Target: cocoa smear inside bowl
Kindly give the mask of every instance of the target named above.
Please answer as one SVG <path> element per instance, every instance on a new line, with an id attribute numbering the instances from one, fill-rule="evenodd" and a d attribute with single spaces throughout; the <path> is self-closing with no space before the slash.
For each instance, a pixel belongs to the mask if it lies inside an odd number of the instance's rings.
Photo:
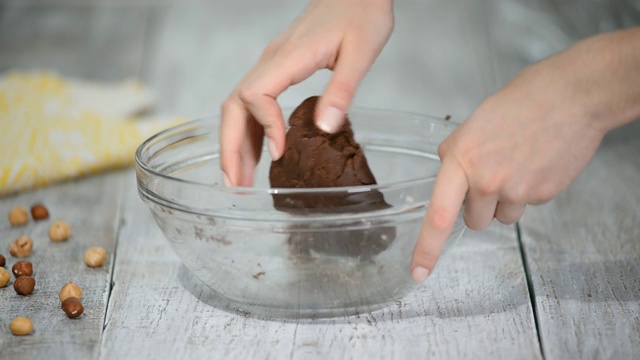
<path id="1" fill-rule="evenodd" d="M 148 205 L 161 229 L 185 266 L 216 293 L 229 310 L 247 312 L 260 317 L 280 318 L 329 317 L 349 315 L 376 310 L 400 299 L 414 287 L 409 268 L 412 253 L 440 164 L 437 154 L 437 146 L 455 129 L 455 124 L 429 116 L 390 111 L 355 109 L 349 115 L 356 139 L 365 155 L 372 173 L 376 175 L 377 184 L 306 189 L 271 188 L 268 183 L 270 163 L 266 149 L 256 171 L 254 188 L 231 188 L 223 186 L 219 158 L 218 132 L 219 118 L 193 121 L 157 134 L 141 145 L 136 154 L 139 195 Z M 324 205 L 332 199 L 340 199 L 341 206 L 318 206 L 312 210 L 301 208 L 297 211 L 283 211 L 273 197 Z M 459 217 L 450 240 L 457 239 L 463 231 L 463 222 Z M 379 204 L 373 207 L 362 206 L 368 204 Z"/>

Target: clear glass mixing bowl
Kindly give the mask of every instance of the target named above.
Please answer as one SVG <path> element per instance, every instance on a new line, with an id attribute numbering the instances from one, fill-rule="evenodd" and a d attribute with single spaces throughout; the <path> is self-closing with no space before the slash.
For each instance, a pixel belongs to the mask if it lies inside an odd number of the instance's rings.
<path id="1" fill-rule="evenodd" d="M 362 147 L 379 185 L 337 188 L 283 189 L 269 188 L 268 175 L 270 163 L 266 148 L 256 171 L 255 186 L 250 188 L 231 188 L 223 186 L 219 160 L 219 118 L 192 121 L 157 134 L 143 143 L 136 152 L 136 168 L 139 194 L 151 210 L 156 221 L 184 265 L 223 299 L 229 310 L 242 311 L 265 317 L 287 318 L 343 316 L 376 310 L 403 297 L 414 287 L 409 268 L 412 253 L 440 164 L 436 147 L 456 128 L 454 124 L 438 118 L 402 112 L 356 109 L 349 113 L 356 139 Z M 388 206 L 380 206 L 368 212 L 350 208 L 294 213 L 276 210 L 273 197 L 311 200 L 334 197 L 358 199 L 381 195 Z M 460 215 L 443 254 L 462 233 L 464 226 Z"/>

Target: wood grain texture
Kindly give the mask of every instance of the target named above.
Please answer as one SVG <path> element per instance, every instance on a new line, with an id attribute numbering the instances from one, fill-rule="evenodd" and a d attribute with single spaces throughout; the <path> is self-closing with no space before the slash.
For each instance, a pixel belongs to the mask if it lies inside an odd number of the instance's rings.
<path id="1" fill-rule="evenodd" d="M 353 105 L 360 106 L 404 110 L 441 116 L 451 114 L 454 121 L 462 122 L 481 100 L 497 89 L 494 68 L 501 66 L 496 65 L 491 44 L 484 40 L 488 31 L 487 24 L 495 20 L 482 11 L 484 3 L 472 0 L 440 1 L 403 0 L 395 3 L 395 29 L 389 41 L 359 87 Z M 176 112 L 192 118 L 218 114 L 221 104 L 235 86 L 255 64 L 264 48 L 299 15 L 306 5 L 305 1 L 285 0 L 266 2 L 252 1 L 214 2 L 186 0 L 175 3 L 151 15 L 151 28 L 143 79 L 158 91 L 160 111 Z M 288 89 L 277 99 L 282 106 L 293 107 L 309 96 L 322 94 L 332 74 L 329 70 L 321 70 L 303 82 Z"/>
<path id="2" fill-rule="evenodd" d="M 11 2 L 6 4 L 0 3 L 0 68 L 0 72 L 15 70 L 43 70 L 54 71 L 66 76 L 80 77 L 86 80 L 118 81 L 139 76 L 141 66 L 148 9 L 140 6 L 79 6 L 71 4 L 35 4 L 28 2 Z"/>
<path id="3" fill-rule="evenodd" d="M 128 359 L 185 358 L 542 358 L 518 245 L 512 228 L 496 224 L 484 233 L 468 233 L 442 262 L 429 282 L 389 308 L 359 316 L 322 320 L 288 321 L 260 320 L 248 314 L 221 310 L 222 301 L 182 266 L 136 193 L 133 172 L 100 175 L 0 199 L 0 250 L 8 259 L 8 268 L 17 260 L 7 255 L 8 244 L 20 234 L 30 234 L 36 243 L 33 255 L 38 290 L 30 297 L 18 297 L 11 287 L 0 289 L 0 359 L 40 358 L 55 359 L 78 358 Z M 154 0 L 30 0 L 0 2 L 0 72 L 15 69 L 52 69 L 66 75 L 98 80 L 115 80 L 139 76 L 157 91 L 161 111 L 196 117 L 217 113 L 224 97 L 253 64 L 266 44 L 289 24 L 305 5 L 300 1 L 259 2 L 253 1 L 225 2 Z M 570 189 L 549 205 L 529 209 L 521 225 L 544 353 L 547 358 L 635 358 L 640 351 L 640 200 L 639 125 L 632 125 L 611 135 L 588 169 Z M 396 1 L 396 30 L 361 87 L 355 105 L 401 109 L 437 115 L 452 114 L 454 121 L 462 121 L 480 101 L 527 64 L 564 47 L 584 34 L 610 29 L 618 21 L 624 25 L 638 23 L 631 5 L 616 5 L 620 11 L 596 17 L 573 1 L 554 8 L 553 1 Z M 11 229 L 4 216 L 14 204 L 28 206 L 37 201 L 47 204 L 53 217 L 70 222 L 75 234 L 68 243 L 52 244 L 46 236 L 49 221 Z M 57 291 L 71 278 L 84 288 L 85 315 L 69 321 L 58 307 Z M 324 70 L 280 97 L 281 104 L 291 107 L 310 94 L 321 93 L 331 73 Z M 109 254 L 109 264 L 99 269 L 86 269 L 81 258 L 86 246 L 103 245 Z M 35 334 L 25 338 L 11 337 L 7 324 L 16 315 L 27 315 L 35 321 Z M 557 9 L 565 14 L 564 18 L 549 17 Z M 108 290 L 113 275 L 113 292 Z"/>
<path id="4" fill-rule="evenodd" d="M 577 358 L 622 359 L 637 358 L 640 351 L 640 122 L 617 130 L 609 135 L 589 166 L 571 186 L 555 200 L 545 206 L 529 208 L 521 223 L 522 238 L 534 292 L 543 349 L 546 359 L 560 359 L 569 356 Z"/>
<path id="5" fill-rule="evenodd" d="M 124 172 L 113 172 L 69 182 L 0 199 L 0 251 L 7 259 L 6 267 L 9 271 L 17 259 L 8 254 L 9 243 L 23 234 L 31 237 L 34 243 L 32 255 L 25 259 L 33 263 L 36 286 L 34 293 L 28 297 L 15 294 L 12 284 L 0 290 L 0 359 L 24 359 L 45 358 L 50 359 L 93 358 L 97 356 L 109 294 L 112 262 L 115 251 L 120 202 L 123 185 Z M 83 291 L 84 314 L 75 319 L 68 319 L 61 309 L 58 293 L 62 286 L 71 280 L 78 284 Z M 49 208 L 50 219 L 36 222 L 32 220 L 24 227 L 11 227 L 6 216 L 13 206 L 19 205 L 28 209 L 34 203 L 41 203 Z M 106 249 L 108 254 L 107 262 L 100 268 L 88 268 L 82 260 L 86 249 L 93 246 L 100 246 Z M 32 319 L 35 329 L 32 335 L 23 337 L 12 336 L 8 325 L 15 316 L 25 316 Z M 48 229 L 55 220 L 66 221 L 72 227 L 72 237 L 65 242 L 55 243 L 48 238 Z"/>
<path id="6" fill-rule="evenodd" d="M 0 290 L 0 359 L 37 359 L 97 358 L 110 286 L 111 272 L 123 182 L 123 172 L 109 172 L 11 196 L 0 198 L 0 252 L 6 256 L 8 269 L 18 260 L 8 255 L 9 243 L 22 234 L 29 235 L 34 240 L 34 251 L 28 259 L 35 267 L 36 291 L 29 297 L 17 296 L 11 285 Z M 142 54 L 146 9 L 107 8 L 44 4 L 35 6 L 29 2 L 7 2 L 0 5 L 0 72 L 20 69 L 53 70 L 65 75 L 87 79 L 114 80 L 137 76 L 142 59 Z M 50 209 L 50 220 L 29 223 L 26 227 L 17 228 L 9 227 L 6 215 L 15 204 L 28 208 L 35 202 L 42 202 Z M 61 309 L 58 294 L 61 287 L 71 279 L 83 289 L 84 314 L 79 319 L 69 320 Z M 92 246 L 101 246 L 107 250 L 108 260 L 102 268 L 90 269 L 82 262 L 85 249 Z M 68 222 L 72 228 L 72 239 L 62 243 L 52 243 L 48 237 L 48 227 L 57 219 Z M 11 335 L 8 324 L 16 316 L 28 316 L 34 321 L 35 331 L 30 337 L 16 337 Z"/>
<path id="7" fill-rule="evenodd" d="M 290 358 L 294 359 L 321 358 L 361 359 L 366 358 L 540 358 L 532 311 L 514 228 L 496 225 L 484 233 L 467 233 L 440 264 L 438 270 L 426 284 L 393 306 L 373 313 L 350 317 L 319 320 L 280 321 L 258 319 L 249 314 L 228 312 L 220 309 L 224 302 L 192 275 L 179 261 L 153 220 L 150 212 L 138 197 L 132 177 L 127 183 L 123 216 L 126 221 L 120 230 L 112 291 L 100 356 L 104 359 L 154 359 L 169 354 L 177 358 Z"/>

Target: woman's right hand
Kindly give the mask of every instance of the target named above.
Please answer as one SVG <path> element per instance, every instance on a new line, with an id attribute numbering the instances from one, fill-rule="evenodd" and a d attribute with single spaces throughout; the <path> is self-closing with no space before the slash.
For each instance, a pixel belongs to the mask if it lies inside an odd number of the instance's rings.
<path id="1" fill-rule="evenodd" d="M 267 137 L 269 153 L 274 161 L 280 158 L 285 148 L 285 123 L 276 98 L 289 87 L 306 79 L 318 70 L 326 68 L 333 71 L 332 77 L 317 105 L 315 116 L 317 126 L 326 132 L 335 132 L 341 127 L 344 116 L 347 112 L 359 83 L 368 71 L 390 36 L 393 26 L 393 0 L 315 0 L 294 23 L 269 44 L 256 64 L 239 83 L 222 105 L 222 121 L 220 137 L 222 169 L 225 175 L 225 183 L 229 186 L 251 186 L 263 143 L 263 136 Z"/>
<path id="2" fill-rule="evenodd" d="M 421 283 L 433 271 L 442 248 L 449 235 L 463 203 L 465 222 L 470 229 L 479 231 L 488 227 L 494 218 L 508 225 L 519 220 L 528 204 L 541 204 L 551 200 L 570 185 L 591 160 L 604 136 L 609 130 L 640 118 L 640 26 L 630 29 L 604 34 L 582 41 L 568 49 L 526 68 L 499 91 L 486 99 L 461 126 L 456 129 L 438 148 L 442 163 L 414 253 L 411 267 L 414 280 Z"/>

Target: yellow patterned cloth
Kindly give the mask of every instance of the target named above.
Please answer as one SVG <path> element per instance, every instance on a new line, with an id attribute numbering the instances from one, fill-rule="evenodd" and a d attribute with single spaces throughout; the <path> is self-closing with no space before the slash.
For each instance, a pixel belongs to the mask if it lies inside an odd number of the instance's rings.
<path id="1" fill-rule="evenodd" d="M 152 104 L 151 95 L 137 82 L 127 82 L 112 84 L 100 84 L 68 79 L 47 72 L 11 72 L 0 78 L 0 196 L 104 170 L 131 165 L 134 161 L 134 153 L 139 144 L 154 133 L 185 120 L 176 118 L 168 119 L 140 119 L 135 116 L 150 108 Z"/>

